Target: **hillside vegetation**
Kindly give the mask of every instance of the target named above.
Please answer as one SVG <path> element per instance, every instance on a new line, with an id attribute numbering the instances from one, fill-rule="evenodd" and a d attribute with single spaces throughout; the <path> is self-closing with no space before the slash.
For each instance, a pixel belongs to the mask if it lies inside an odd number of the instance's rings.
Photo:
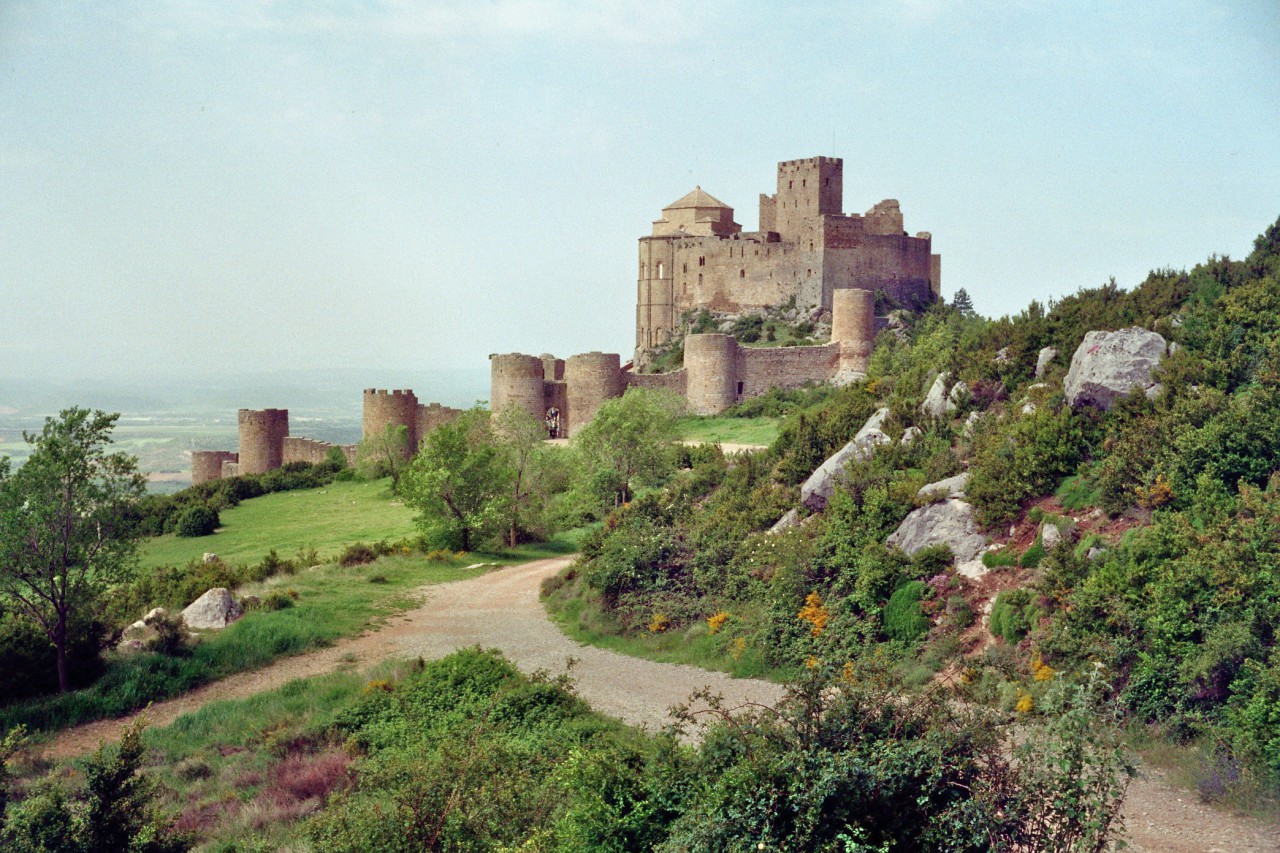
<path id="1" fill-rule="evenodd" d="M 769 451 L 735 461 L 707 455 L 668 485 L 620 507 L 584 545 L 582 561 L 548 587 L 551 606 L 585 638 L 606 635 L 640 653 L 668 654 L 675 648 L 720 668 L 785 674 L 870 660 L 891 662 L 902 687 L 936 685 L 1029 719 L 1043 712 L 1050 692 L 1099 672 L 1124 719 L 1174 740 L 1204 745 L 1203 794 L 1217 797 L 1233 785 L 1280 786 L 1280 370 L 1280 225 L 1269 226 L 1245 261 L 1213 258 L 1189 271 L 1158 270 L 1130 292 L 1112 282 L 993 322 L 956 307 L 938 306 L 878 338 L 867 379 L 788 415 Z M 1149 396 L 1137 391 L 1107 411 L 1066 405 L 1062 378 L 1086 332 L 1137 326 L 1158 332 L 1175 345 L 1156 371 L 1159 388 Z M 976 580 L 956 573 L 947 548 L 926 548 L 909 557 L 885 540 L 922 500 L 920 487 L 967 470 L 967 499 L 996 550 L 983 556 L 986 572 Z M 824 510 L 777 534 L 766 531 L 799 503 L 799 485 L 832 453 L 846 444 L 880 406 L 889 409 L 884 443 L 865 461 L 853 463 Z M 942 418 L 923 415 L 921 404 L 939 372 L 968 387 Z M 1034 376 L 1038 354 L 1048 346 L 1060 351 L 1041 379 Z M 1052 527 L 1060 543 L 1047 547 L 1044 532 Z M 913 442 L 900 440 L 910 426 L 921 432 Z"/>

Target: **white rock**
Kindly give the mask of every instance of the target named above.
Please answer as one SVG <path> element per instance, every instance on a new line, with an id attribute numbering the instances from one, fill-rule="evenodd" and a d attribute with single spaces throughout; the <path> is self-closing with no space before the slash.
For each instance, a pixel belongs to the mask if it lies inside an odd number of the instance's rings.
<path id="1" fill-rule="evenodd" d="M 1020 410 L 1022 415 L 1029 415 L 1034 413 L 1037 408 L 1033 402 L 1027 401 L 1029 402 L 1024 403 Z"/>
<path id="2" fill-rule="evenodd" d="M 1010 350 L 1007 346 L 999 349 L 992 361 L 996 363 L 1007 363 L 1010 359 Z"/>
<path id="3" fill-rule="evenodd" d="M 917 497 L 924 500 L 935 501 L 950 498 L 965 498 L 964 490 L 970 476 L 967 471 L 921 487 L 917 493 Z"/>
<path id="4" fill-rule="evenodd" d="M 1091 562 L 1098 560 L 1104 554 L 1104 550 L 1096 547 L 1090 547 L 1086 554 L 1086 559 Z"/>
<path id="5" fill-rule="evenodd" d="M 1074 541 L 1076 530 L 1075 524 L 1071 522 L 1065 522 L 1061 528 L 1058 524 L 1045 523 L 1041 527 L 1041 541 L 1044 548 L 1049 551 L 1063 541 Z"/>
<path id="6" fill-rule="evenodd" d="M 910 426 L 905 429 L 900 440 L 902 445 L 908 446 L 923 435 L 923 431 L 919 428 L 915 426 Z"/>
<path id="7" fill-rule="evenodd" d="M 956 411 L 962 402 L 966 400 L 969 395 L 969 389 L 966 383 L 961 380 L 955 383 L 948 395 L 945 409 L 948 413 Z"/>
<path id="8" fill-rule="evenodd" d="M 799 510 L 793 508 L 785 514 L 767 531 L 772 534 L 779 533 L 798 524 L 799 522 Z"/>
<path id="9" fill-rule="evenodd" d="M 224 628 L 242 616 L 244 611 L 227 588 L 212 588 L 182 611 L 182 618 L 189 628 L 200 630 L 215 630 Z"/>
<path id="10" fill-rule="evenodd" d="M 889 409 L 883 408 L 872 415 L 851 441 L 830 457 L 808 478 L 801 488 L 801 501 L 804 506 L 814 512 L 819 512 L 824 509 L 837 484 L 844 479 L 849 464 L 856 461 L 864 461 L 870 457 L 876 446 L 891 441 L 879 427 L 888 419 Z"/>
<path id="11" fill-rule="evenodd" d="M 1036 378 L 1042 378 L 1050 362 L 1054 360 L 1059 355 L 1059 351 L 1055 348 L 1051 347 L 1045 347 L 1039 353 L 1034 374 Z"/>
<path id="12" fill-rule="evenodd" d="M 214 553 L 206 552 L 203 554 L 202 561 L 204 563 L 208 563 L 216 561 L 220 558 Z"/>
<path id="13" fill-rule="evenodd" d="M 972 580 L 979 580 L 987 574 L 989 570 L 980 558 L 958 563 L 955 567 L 957 574 Z"/>
<path id="14" fill-rule="evenodd" d="M 969 413 L 969 415 L 966 420 L 962 432 L 963 437 L 968 437 L 972 435 L 975 425 L 981 418 L 980 412 L 974 411 Z"/>
<path id="15" fill-rule="evenodd" d="M 1064 385 L 1067 403 L 1075 408 L 1089 404 L 1107 411 L 1119 398 L 1138 388 L 1148 393 L 1155 384 L 1152 380 L 1152 373 L 1165 354 L 1167 346 L 1165 339 L 1157 333 L 1135 327 L 1114 332 L 1096 331 L 1088 332 L 1073 357 Z"/>
<path id="16" fill-rule="evenodd" d="M 943 417 L 947 411 L 946 385 L 949 378 L 949 373 L 944 371 L 936 377 L 921 406 L 921 410 L 924 414 L 934 417 Z"/>
<path id="17" fill-rule="evenodd" d="M 966 502 L 956 499 L 948 499 L 913 510 L 904 520 L 896 531 L 888 537 L 887 544 L 900 548 L 910 556 L 927 547 L 944 544 L 950 548 L 956 563 L 968 562 L 978 558 L 986 542 L 985 537 L 979 533 L 973 518 L 973 507 Z"/>

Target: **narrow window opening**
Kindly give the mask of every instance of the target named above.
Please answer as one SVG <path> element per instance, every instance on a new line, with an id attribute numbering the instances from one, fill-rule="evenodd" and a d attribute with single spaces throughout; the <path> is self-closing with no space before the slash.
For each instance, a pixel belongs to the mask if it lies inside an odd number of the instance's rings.
<path id="1" fill-rule="evenodd" d="M 739 397 L 743 394 L 744 390 L 744 382 L 739 380 L 736 384 L 736 393 Z"/>
<path id="2" fill-rule="evenodd" d="M 664 279 L 664 266 L 663 262 L 659 261 L 656 268 L 657 274 L 657 279 Z"/>
<path id="3" fill-rule="evenodd" d="M 740 269 L 740 278 L 744 279 L 745 277 L 745 269 Z"/>

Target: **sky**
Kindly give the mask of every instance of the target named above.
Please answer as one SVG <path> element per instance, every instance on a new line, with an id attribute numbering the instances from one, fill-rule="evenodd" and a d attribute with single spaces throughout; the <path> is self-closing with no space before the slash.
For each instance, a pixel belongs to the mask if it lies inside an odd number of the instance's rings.
<path id="1" fill-rule="evenodd" d="M 1153 268 L 1186 268 L 1214 254 L 1243 257 L 1280 208 L 1280 2 L 957 2 L 926 0 L 827 3 L 521 0 L 312 2 L 0 0 L 0 377 L 134 377 L 188 371 L 214 374 L 301 368 L 475 369 L 493 352 L 632 351 L 637 243 L 666 205 L 698 185 L 729 204 L 746 230 L 757 228 L 757 194 L 775 191 L 776 162 L 824 154 L 844 158 L 846 213 L 862 213 L 884 197 L 900 199 L 907 232 L 929 231 L 942 258 L 944 296 L 966 288 L 979 312 L 994 317 L 1107 281 L 1132 288 Z"/>

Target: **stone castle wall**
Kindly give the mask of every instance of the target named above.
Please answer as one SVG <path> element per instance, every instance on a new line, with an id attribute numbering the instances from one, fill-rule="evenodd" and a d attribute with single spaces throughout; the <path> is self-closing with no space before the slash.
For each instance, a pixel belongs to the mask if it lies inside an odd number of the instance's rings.
<path id="1" fill-rule="evenodd" d="M 212 451 L 193 451 L 191 455 L 192 477 L 192 485 L 198 485 L 205 482 L 221 479 L 224 462 L 236 462 L 238 458 L 238 453 L 227 451 L 214 450 Z"/>
<path id="2" fill-rule="evenodd" d="M 616 353 L 591 352 L 570 357 L 565 364 L 567 424 L 565 414 L 561 416 L 566 436 L 572 437 L 593 418 L 600 406 L 609 399 L 620 396 L 625 391 L 622 379 L 620 355 Z"/>

